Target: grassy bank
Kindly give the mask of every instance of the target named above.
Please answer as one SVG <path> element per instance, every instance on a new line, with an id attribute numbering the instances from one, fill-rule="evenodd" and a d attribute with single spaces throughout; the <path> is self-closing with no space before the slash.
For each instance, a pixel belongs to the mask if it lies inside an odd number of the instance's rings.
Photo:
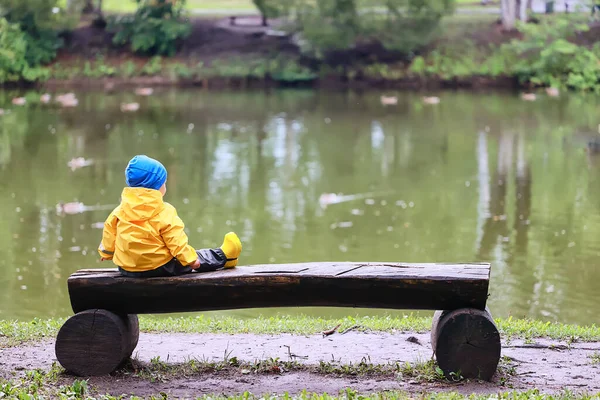
<path id="1" fill-rule="evenodd" d="M 552 87 L 585 91 L 600 91 L 600 73 L 595 66 L 600 61 L 600 44 L 595 39 L 600 28 L 599 24 L 587 25 L 587 17 L 579 14 L 541 17 L 538 23 L 525 26 L 519 32 L 507 33 L 497 24 L 495 15 L 452 15 L 441 22 L 439 38 L 417 54 L 395 60 L 383 50 L 377 50 L 367 59 L 360 59 L 351 51 L 341 54 L 341 62 L 316 61 L 308 59 L 292 45 L 289 38 L 282 41 L 276 38 L 256 39 L 243 32 L 224 32 L 220 46 L 196 51 L 191 43 L 185 44 L 189 49 L 172 57 L 141 57 L 108 49 L 96 49 L 93 54 L 61 53 L 56 61 L 45 67 L 40 83 L 63 86 L 78 85 L 194 85 L 206 87 L 266 85 L 270 86 L 289 85 L 396 88 L 478 87 Z M 209 29 L 214 22 L 199 20 L 194 23 L 198 30 Z M 229 43 L 239 49 L 241 44 L 246 48 L 259 50 L 241 52 L 228 48 Z M 73 36 L 75 43 L 79 35 L 91 35 L 89 31 L 82 32 L 74 31 Z"/>
<path id="2" fill-rule="evenodd" d="M 313 335 L 341 324 L 338 330 L 341 332 L 347 329 L 366 332 L 428 332 L 431 327 L 431 317 L 417 317 L 411 315 L 403 318 L 391 317 L 349 317 L 342 319 L 326 319 L 306 316 L 292 317 L 263 317 L 248 319 L 224 318 L 211 318 L 203 316 L 171 317 L 140 316 L 140 328 L 141 332 L 156 333 L 176 332 L 181 333 L 211 333 L 234 334 L 238 333 L 271 334 L 285 333 L 301 335 Z M 581 326 L 538 321 L 526 319 L 495 319 L 504 340 L 519 339 L 531 340 L 535 338 L 546 338 L 571 342 L 576 341 L 600 341 L 600 326 Z M 18 345 L 29 341 L 55 337 L 65 319 L 54 319 L 44 320 L 37 319 L 28 322 L 10 321 L 0 321 L 0 347 Z"/>
<path id="3" fill-rule="evenodd" d="M 251 0 L 188 0 L 185 6 L 188 11 L 198 11 L 206 13 L 217 13 L 220 11 L 228 11 L 243 12 L 249 14 L 258 14 L 258 11 L 254 4 Z M 126 12 L 131 12 L 135 11 L 135 3 L 116 0 L 104 0 L 103 9 L 106 12 L 113 12 L 117 13 Z M 473 0 L 456 0 L 457 6 L 467 6 L 475 8 L 479 8 L 481 1 Z M 492 4 L 497 6 L 497 2 L 491 2 Z M 368 0 L 365 4 L 369 4 Z"/>
<path id="4" fill-rule="evenodd" d="M 197 399 L 208 400 L 257 400 L 261 399 L 310 400 L 393 400 L 415 399 L 432 400 L 491 400 L 495 399 L 518 400 L 534 399 L 539 400 L 573 400 L 577 399 L 586 400 L 599 399 L 600 395 L 567 390 L 554 394 L 546 394 L 537 389 L 525 391 L 501 391 L 495 394 L 477 394 L 465 395 L 452 391 L 446 392 L 424 391 L 418 394 L 402 391 L 386 391 L 362 393 L 350 388 L 340 390 L 338 394 L 324 394 L 305 391 L 291 395 L 287 393 L 270 395 L 261 393 L 259 388 L 255 388 L 256 395 L 249 391 L 229 396 L 220 394 L 198 396 Z M 26 372 L 22 379 L 0 380 L 0 398 L 15 399 L 43 399 L 50 398 L 75 400 L 76 399 L 105 400 L 128 399 L 135 400 L 144 398 L 164 400 L 174 398 L 165 392 L 158 392 L 153 395 L 141 397 L 127 394 L 112 394 L 103 392 L 87 380 L 65 378 L 58 367 L 54 367 L 48 372 L 36 370 Z M 186 371 L 186 376 L 190 376 L 190 372 Z"/>

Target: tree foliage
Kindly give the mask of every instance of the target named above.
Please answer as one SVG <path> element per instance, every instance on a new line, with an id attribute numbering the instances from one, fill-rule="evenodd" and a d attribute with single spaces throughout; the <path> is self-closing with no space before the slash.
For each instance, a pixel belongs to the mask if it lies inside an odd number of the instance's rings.
<path id="1" fill-rule="evenodd" d="M 37 65 L 50 62 L 56 57 L 56 51 L 63 44 L 58 34 L 59 30 L 66 26 L 68 19 L 66 15 L 60 12 L 59 4 L 60 0 L 0 0 L 1 17 L 6 19 L 10 24 L 17 24 L 27 42 L 25 58 L 30 65 Z"/>
<path id="2" fill-rule="evenodd" d="M 282 2 L 277 0 L 253 0 L 253 2 L 261 14 L 263 21 L 263 25 L 267 27 L 267 19 L 271 18 L 275 18 L 279 17 L 282 13 L 283 8 L 282 7 Z"/>
<path id="3" fill-rule="evenodd" d="M 20 28 L 18 24 L 10 23 L 4 18 L 0 18 L 0 83 L 10 82 L 27 81 L 35 81 L 45 77 L 48 73 L 46 69 L 30 63 L 28 59 L 28 40 L 26 35 Z"/>
<path id="4" fill-rule="evenodd" d="M 353 49 L 361 45 L 381 45 L 386 49 L 409 54 L 429 43 L 436 32 L 442 17 L 453 11 L 455 0 L 389 0 L 373 1 L 349 0 L 282 0 L 281 8 L 286 10 L 297 32 L 301 34 L 303 47 L 306 52 L 320 58 L 330 51 L 334 50 Z"/>
<path id="5" fill-rule="evenodd" d="M 577 32 L 587 31 L 589 26 L 575 21 L 568 17 L 560 17 L 551 21 L 545 20 L 539 24 L 519 25 L 523 38 L 515 39 L 505 46 L 505 50 L 512 54 L 516 62 L 512 67 L 514 73 L 522 81 L 544 86 L 567 87 L 579 90 L 598 90 L 600 86 L 600 50 L 597 45 L 592 48 L 575 44 L 569 41 Z"/>
<path id="6" fill-rule="evenodd" d="M 110 19 L 108 29 L 116 33 L 112 41 L 119 45 L 129 44 L 134 52 L 146 55 L 161 55 L 172 56 L 176 52 L 179 41 L 189 35 L 191 31 L 191 25 L 183 20 L 182 16 L 185 0 L 136 0 L 138 5 L 135 15 L 114 17 Z"/>

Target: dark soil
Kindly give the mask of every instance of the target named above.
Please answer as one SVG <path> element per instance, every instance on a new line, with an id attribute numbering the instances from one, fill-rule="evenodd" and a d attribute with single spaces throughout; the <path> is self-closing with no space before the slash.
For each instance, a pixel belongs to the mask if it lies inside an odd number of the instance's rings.
<path id="1" fill-rule="evenodd" d="M 99 393 L 148 395 L 164 392 L 176 397 L 188 397 L 208 393 L 234 394 L 248 390 L 256 394 L 308 391 L 335 394 L 348 387 L 363 392 L 379 390 L 400 390 L 416 393 L 427 391 L 457 391 L 463 393 L 495 393 L 514 389 L 523 390 L 538 388 L 543 392 L 553 393 L 568 389 L 579 392 L 595 393 L 600 390 L 600 365 L 598 359 L 600 343 L 565 343 L 541 339 L 529 344 L 519 339 L 503 343 L 501 370 L 491 382 L 431 382 L 413 377 L 383 375 L 357 376 L 314 373 L 306 370 L 264 374 L 247 373 L 240 368 L 230 368 L 222 371 L 175 377 L 166 375 L 151 380 L 137 377 L 129 371 L 118 372 L 111 376 L 90 378 L 89 382 Z M 140 363 L 147 364 L 156 356 L 168 364 L 181 363 L 193 358 L 202 361 L 223 361 L 225 357 L 247 362 L 274 359 L 293 361 L 309 366 L 317 366 L 320 361 L 344 364 L 365 362 L 379 365 L 392 363 L 423 362 L 432 358 L 428 334 L 351 332 L 346 334 L 299 336 L 288 335 L 218 334 L 141 334 L 139 344 L 134 355 Z M 23 370 L 36 368 L 49 369 L 55 360 L 53 340 L 18 347 L 0 349 L 0 377 L 18 376 Z M 65 374 L 60 379 L 59 384 L 68 384 L 76 378 Z"/>
<path id="2" fill-rule="evenodd" d="M 174 59 L 179 60 L 209 60 L 234 56 L 257 55 L 263 56 L 284 51 L 290 52 L 297 50 L 288 40 L 269 34 L 271 27 L 261 27 L 259 17 L 245 17 L 239 19 L 236 26 L 230 26 L 229 19 L 194 19 L 190 20 L 192 28 L 191 34 L 180 45 Z M 105 29 L 97 27 L 92 24 L 83 23 L 80 27 L 65 36 L 65 44 L 59 53 L 58 61 L 71 58 L 75 56 L 81 59 L 87 59 L 92 58 L 100 54 L 112 58 L 118 57 L 135 58 L 128 47 L 119 47 L 112 43 L 113 34 Z"/>

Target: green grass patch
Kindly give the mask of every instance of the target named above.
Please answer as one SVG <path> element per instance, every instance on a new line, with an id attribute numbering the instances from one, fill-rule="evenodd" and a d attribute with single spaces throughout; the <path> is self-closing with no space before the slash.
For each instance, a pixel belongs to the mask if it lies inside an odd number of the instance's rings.
<path id="1" fill-rule="evenodd" d="M 428 332 L 431 327 L 431 318 L 411 315 L 403 317 L 378 316 L 370 317 L 347 317 L 343 319 L 330 319 L 308 316 L 285 316 L 244 319 L 229 317 L 212 318 L 203 315 L 178 317 L 146 316 L 140 316 L 140 329 L 144 332 L 158 333 L 175 332 L 179 333 L 272 334 L 285 333 L 301 335 L 318 334 L 339 324 L 338 333 L 351 328 L 358 331 L 387 332 L 401 331 L 408 332 Z M 587 326 L 572 325 L 553 322 L 546 322 L 527 319 L 515 319 L 511 317 L 505 319 L 495 319 L 503 339 L 521 338 L 527 340 L 541 337 L 572 342 L 600 341 L 600 328 L 595 325 Z M 46 320 L 38 319 L 27 322 L 0 320 L 0 346 L 10 346 L 29 341 L 55 337 L 64 320 L 59 318 Z"/>
<path id="2" fill-rule="evenodd" d="M 465 395 L 454 392 L 444 392 L 436 393 L 432 391 L 424 392 L 417 395 L 410 393 L 398 391 L 388 391 L 365 393 L 360 393 L 351 388 L 347 388 L 336 394 L 320 394 L 307 391 L 303 391 L 295 395 L 290 395 L 286 393 L 273 395 L 247 392 L 231 396 L 223 395 L 202 395 L 196 399 L 209 400 L 260 400 L 264 399 L 309 400 L 400 400 L 417 398 L 431 400 L 490 400 L 494 399 L 519 400 L 533 399 L 542 400 L 587 400 L 598 399 L 600 396 L 583 393 L 577 393 L 567 390 L 553 394 L 545 394 L 536 389 L 523 392 L 503 392 L 495 394 L 477 394 Z M 0 380 L 0 398 L 15 399 L 88 399 L 109 400 L 126 399 L 137 400 L 143 398 L 119 393 L 102 393 L 101 390 L 89 384 L 87 380 L 71 378 L 60 374 L 60 368 L 54 366 L 50 371 L 44 372 L 39 370 L 27 371 L 22 379 Z M 165 377 L 165 367 L 160 360 L 156 360 L 142 372 L 136 372 L 140 378 L 156 378 Z M 202 365 L 189 362 L 180 366 L 179 377 L 188 377 L 202 371 Z M 145 398 L 150 399 L 168 399 L 175 398 L 163 392 Z M 270 361 L 256 368 L 269 368 L 281 364 Z M 424 363 L 422 369 L 431 369 L 430 363 Z M 253 373 L 242 368 L 241 373 Z M 163 376 L 156 375 L 157 371 Z M 150 373 L 154 375 L 142 376 Z M 261 371 L 267 373 L 274 371 Z"/>
<path id="3" fill-rule="evenodd" d="M 206 13 L 232 11 L 242 11 L 250 13 L 259 13 L 252 0 L 186 0 L 186 9 L 191 10 L 195 10 Z M 108 12 L 134 12 L 137 4 L 133 1 L 109 0 L 104 0 L 103 9 Z M 457 6 L 470 6 L 477 9 L 480 3 L 476 0 L 456 0 Z M 496 2 L 494 6 L 499 6 Z"/>

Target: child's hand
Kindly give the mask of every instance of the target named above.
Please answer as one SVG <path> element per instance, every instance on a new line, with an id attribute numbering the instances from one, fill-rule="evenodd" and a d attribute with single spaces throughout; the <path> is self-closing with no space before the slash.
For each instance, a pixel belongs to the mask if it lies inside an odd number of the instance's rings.
<path id="1" fill-rule="evenodd" d="M 200 267 L 201 263 L 200 265 L 200 259 L 198 258 L 195 262 L 189 265 L 192 269 L 196 269 Z"/>
<path id="2" fill-rule="evenodd" d="M 109 261 L 112 259 L 108 258 L 101 257 L 101 261 Z"/>

